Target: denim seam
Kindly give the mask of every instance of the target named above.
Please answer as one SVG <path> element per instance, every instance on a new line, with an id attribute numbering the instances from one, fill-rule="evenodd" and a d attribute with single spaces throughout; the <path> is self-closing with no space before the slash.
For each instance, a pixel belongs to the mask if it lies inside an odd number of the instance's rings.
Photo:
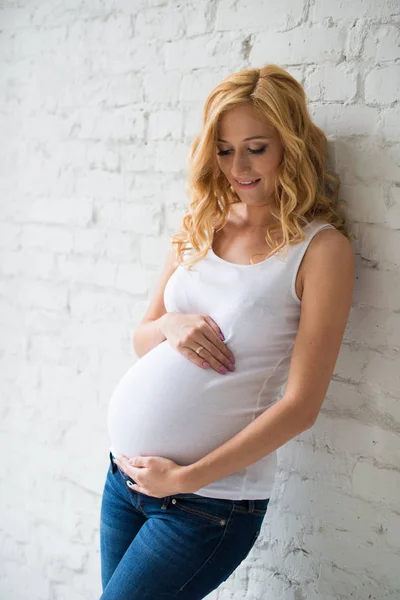
<path id="1" fill-rule="evenodd" d="M 184 506 L 184 505 L 177 501 L 175 504 L 176 507 L 186 512 L 203 517 L 213 522 L 215 522 L 220 523 L 220 521 L 224 518 L 222 517 L 218 517 L 205 512 L 190 508 Z"/>
<path id="2" fill-rule="evenodd" d="M 232 507 L 227 523 L 222 536 L 216 547 L 214 549 L 208 558 L 204 562 L 197 570 L 186 582 L 172 598 L 172 599 L 177 597 L 179 593 L 183 591 L 183 590 L 188 584 L 204 567 L 211 559 L 218 549 L 222 543 L 225 537 L 232 515 L 234 511 L 234 508 Z"/>

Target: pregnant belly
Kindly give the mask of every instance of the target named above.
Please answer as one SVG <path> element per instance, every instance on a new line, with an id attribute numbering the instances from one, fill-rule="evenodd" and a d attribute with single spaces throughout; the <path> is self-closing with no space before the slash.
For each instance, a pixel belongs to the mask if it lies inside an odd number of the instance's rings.
<path id="1" fill-rule="evenodd" d="M 108 429 L 112 451 L 131 457 L 138 455 L 147 456 L 163 456 L 183 465 L 194 462 L 226 441 L 252 421 L 257 403 L 257 394 L 260 388 L 257 378 L 252 373 L 249 389 L 249 379 L 239 372 L 229 372 L 224 376 L 211 369 L 205 370 L 188 360 L 172 347 L 168 341 L 164 341 L 145 354 L 131 367 L 118 384 L 110 400 L 108 412 Z"/>

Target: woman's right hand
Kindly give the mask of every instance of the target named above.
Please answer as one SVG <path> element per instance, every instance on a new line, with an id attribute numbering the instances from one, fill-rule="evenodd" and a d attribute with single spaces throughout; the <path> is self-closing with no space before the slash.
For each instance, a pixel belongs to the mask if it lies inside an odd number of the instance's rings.
<path id="1" fill-rule="evenodd" d="M 185 357 L 202 368 L 207 368 L 210 366 L 216 371 L 220 373 L 225 373 L 229 370 L 234 371 L 234 359 L 233 355 L 222 340 L 222 333 L 220 329 L 213 319 L 209 315 L 195 314 L 186 314 L 178 312 L 167 312 L 161 317 L 160 324 L 160 329 L 172 347 L 182 354 Z M 197 355 L 196 350 L 200 346 L 203 347 Z"/>

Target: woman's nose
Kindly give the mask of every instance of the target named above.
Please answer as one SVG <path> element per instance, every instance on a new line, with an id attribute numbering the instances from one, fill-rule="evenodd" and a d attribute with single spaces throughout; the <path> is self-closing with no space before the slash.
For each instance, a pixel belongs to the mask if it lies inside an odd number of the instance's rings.
<path id="1" fill-rule="evenodd" d="M 232 176 L 237 179 L 246 174 L 249 170 L 249 161 L 248 157 L 237 154 L 233 157 L 232 170 Z"/>

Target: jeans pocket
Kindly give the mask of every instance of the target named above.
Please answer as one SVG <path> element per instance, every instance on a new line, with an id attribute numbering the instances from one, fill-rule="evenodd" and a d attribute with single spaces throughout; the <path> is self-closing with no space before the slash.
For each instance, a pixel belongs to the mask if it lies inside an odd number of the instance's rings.
<path id="1" fill-rule="evenodd" d="M 176 497 L 172 498 L 171 502 L 176 508 L 194 517 L 205 519 L 212 523 L 218 524 L 221 526 L 225 526 L 232 512 L 233 504 L 232 500 L 211 499 L 198 496 L 189 497 L 186 494 L 185 497 L 178 498 Z"/>

